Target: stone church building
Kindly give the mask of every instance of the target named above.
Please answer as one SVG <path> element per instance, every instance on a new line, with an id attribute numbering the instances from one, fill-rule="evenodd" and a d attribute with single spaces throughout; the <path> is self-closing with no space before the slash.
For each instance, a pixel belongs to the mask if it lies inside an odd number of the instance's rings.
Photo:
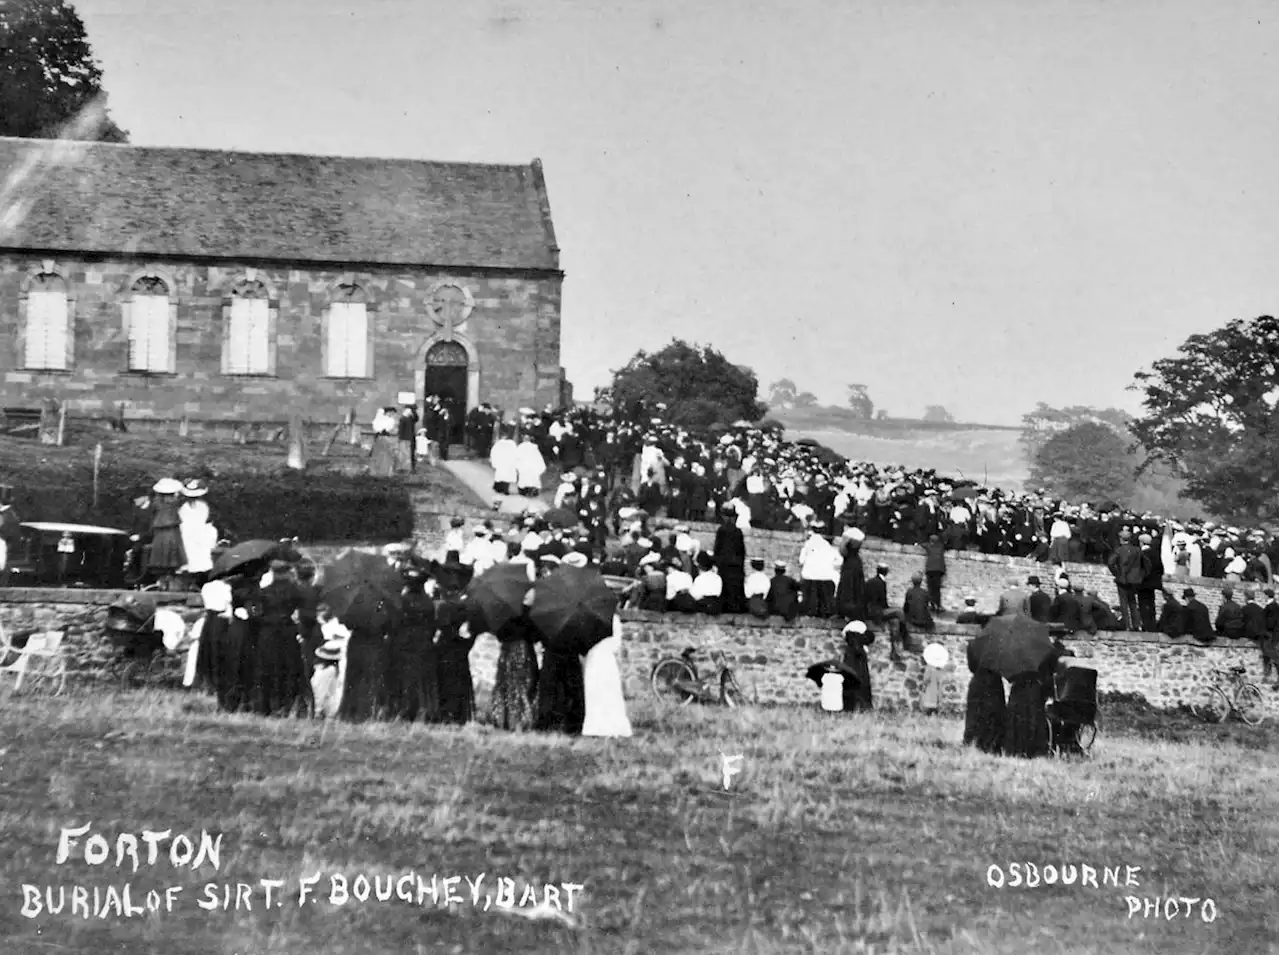
<path id="1" fill-rule="evenodd" d="M 0 137 L 0 405 L 33 408 L 46 396 L 61 400 L 72 416 L 111 415 L 123 402 L 126 417 L 217 422 L 284 422 L 294 410 L 313 422 L 339 422 L 352 407 L 364 422 L 403 392 L 439 396 L 461 413 L 485 400 L 512 416 L 520 406 L 560 406 L 570 395 L 560 362 L 562 272 L 541 164 L 497 165 L 62 143 Z"/>

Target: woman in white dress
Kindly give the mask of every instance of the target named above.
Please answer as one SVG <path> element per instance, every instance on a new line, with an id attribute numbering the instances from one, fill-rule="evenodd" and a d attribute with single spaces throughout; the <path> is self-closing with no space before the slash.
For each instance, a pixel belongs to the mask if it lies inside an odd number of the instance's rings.
<path id="1" fill-rule="evenodd" d="M 494 493 L 505 494 L 513 493 L 513 487 L 517 480 L 517 445 L 511 437 L 504 433 L 494 444 L 490 452 L 490 465 L 494 472 Z"/>
<path id="2" fill-rule="evenodd" d="M 212 569 L 212 552 L 217 542 L 216 528 L 209 522 L 209 507 L 203 499 L 208 493 L 206 485 L 199 478 L 187 482 L 182 491 L 184 502 L 178 509 L 179 530 L 186 559 L 186 563 L 181 572 L 195 578 L 199 583 Z"/>
<path id="3" fill-rule="evenodd" d="M 582 736 L 611 737 L 629 737 L 633 734 L 627 713 L 617 655 L 621 647 L 621 620 L 614 615 L 612 635 L 594 646 L 586 655 L 583 670 L 585 713 Z"/>

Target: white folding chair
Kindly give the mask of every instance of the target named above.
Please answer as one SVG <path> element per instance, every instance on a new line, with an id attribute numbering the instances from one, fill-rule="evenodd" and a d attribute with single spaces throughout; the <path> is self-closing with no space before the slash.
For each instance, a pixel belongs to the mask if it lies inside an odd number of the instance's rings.
<path id="1" fill-rule="evenodd" d="M 13 645 L 0 623 L 0 673 L 15 676 L 14 692 L 21 692 L 25 683 L 32 687 L 58 695 L 65 689 L 67 667 L 62 645 L 65 631 L 49 631 L 31 634 L 25 646 L 20 648 Z"/>

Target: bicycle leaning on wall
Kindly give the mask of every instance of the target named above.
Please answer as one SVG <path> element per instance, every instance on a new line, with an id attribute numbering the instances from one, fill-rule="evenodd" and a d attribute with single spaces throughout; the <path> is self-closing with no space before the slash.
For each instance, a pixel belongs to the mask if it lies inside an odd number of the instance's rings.
<path id="1" fill-rule="evenodd" d="M 1226 669 L 1215 669 L 1209 681 L 1197 691 L 1192 701 L 1192 708 L 1196 715 L 1210 722 L 1221 723 L 1234 711 L 1248 725 L 1258 725 L 1264 717 L 1266 709 L 1263 694 L 1258 686 L 1245 680 L 1246 666 L 1234 666 Z"/>

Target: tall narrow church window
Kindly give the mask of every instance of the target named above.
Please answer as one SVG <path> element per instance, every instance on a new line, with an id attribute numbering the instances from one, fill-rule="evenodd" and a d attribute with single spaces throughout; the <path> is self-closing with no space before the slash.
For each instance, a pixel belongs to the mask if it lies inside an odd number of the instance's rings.
<path id="1" fill-rule="evenodd" d="M 326 336 L 326 376 L 341 378 L 365 378 L 371 375 L 369 364 L 369 330 L 367 305 L 361 289 L 354 285 L 342 285 L 329 308 Z"/>
<path id="2" fill-rule="evenodd" d="M 35 277 L 27 294 L 24 366 L 29 369 L 52 370 L 67 370 L 70 330 L 68 296 L 65 282 L 57 274 L 41 273 Z"/>
<path id="3" fill-rule="evenodd" d="M 168 373 L 174 372 L 174 361 L 169 290 L 164 281 L 156 277 L 149 276 L 138 279 L 132 287 L 128 323 L 129 351 L 129 371 Z"/>
<path id="4" fill-rule="evenodd" d="M 226 374 L 263 375 L 272 374 L 270 305 L 266 288 L 260 281 L 246 281 L 233 288 L 226 332 L 226 360 L 224 370 Z"/>

